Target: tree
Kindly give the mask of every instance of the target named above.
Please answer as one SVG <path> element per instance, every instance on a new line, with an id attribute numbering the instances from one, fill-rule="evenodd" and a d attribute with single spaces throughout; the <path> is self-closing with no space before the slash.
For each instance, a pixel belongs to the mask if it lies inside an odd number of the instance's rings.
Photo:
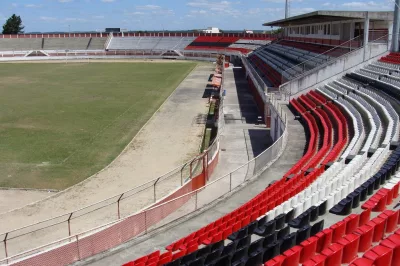
<path id="1" fill-rule="evenodd" d="M 23 33 L 24 26 L 22 25 L 22 21 L 20 17 L 21 16 L 17 16 L 14 14 L 9 18 L 8 18 L 6 22 L 3 26 L 3 34 L 16 34 Z"/>

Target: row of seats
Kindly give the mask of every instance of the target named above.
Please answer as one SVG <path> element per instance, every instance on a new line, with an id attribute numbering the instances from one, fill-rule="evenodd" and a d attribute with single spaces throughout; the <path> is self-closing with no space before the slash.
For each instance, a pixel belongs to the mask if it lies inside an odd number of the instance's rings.
<path id="1" fill-rule="evenodd" d="M 332 121 L 327 114 L 318 110 L 312 115 L 305 111 L 303 114 L 308 120 L 309 129 L 314 138 L 311 150 L 313 151 L 307 161 L 310 166 L 315 166 L 317 168 L 306 173 L 300 167 L 297 172 L 292 172 L 296 175 L 288 179 L 286 177 L 274 183 L 250 201 L 235 211 L 204 227 L 188 236 L 177 241 L 166 247 L 167 252 L 173 252 L 171 260 L 172 263 L 176 261 L 177 257 L 173 260 L 174 256 L 182 257 L 188 250 L 195 249 L 199 244 L 209 246 L 225 239 L 235 239 L 240 234 L 244 235 L 243 230 L 244 227 L 257 225 L 255 231 L 259 236 L 266 237 L 271 231 L 271 222 L 280 224 L 287 221 L 287 216 L 290 217 L 290 213 L 294 214 L 294 210 L 291 206 L 296 204 L 300 201 L 290 201 L 294 196 L 301 192 L 313 182 L 324 171 L 324 167 L 319 167 L 319 163 L 332 151 L 332 130 L 328 128 L 328 124 L 332 127 Z M 316 117 L 325 123 L 320 135 L 316 119 Z M 320 139 L 326 144 L 321 150 L 317 147 Z M 313 161 L 313 157 L 319 153 L 318 160 Z M 332 158 L 338 158 L 341 150 L 337 154 Z M 305 106 L 305 102 L 300 102 L 301 106 Z M 341 142 L 341 146 L 345 146 L 346 142 Z M 259 259 L 262 255 L 257 255 Z M 308 231 L 307 228 L 302 230 Z M 318 227 L 321 228 L 321 223 Z M 234 233 L 229 235 L 232 231 Z"/>
<path id="2" fill-rule="evenodd" d="M 400 246 L 400 236 L 395 236 L 400 232 L 397 228 L 399 223 L 399 211 L 385 211 L 378 216 L 365 223 L 358 222 L 357 216 L 350 216 L 332 226 L 328 229 L 324 230 L 318 235 L 323 243 L 324 248 L 320 251 L 316 249 L 312 249 L 311 253 L 316 251 L 309 259 L 303 262 L 303 266 L 320 265 L 339 266 L 345 263 L 353 265 L 392 265 L 392 261 L 400 260 L 400 252 L 393 258 L 393 250 Z M 383 242 L 387 242 L 390 241 L 384 249 L 381 246 Z M 370 264 L 358 264 L 366 261 L 365 259 L 369 260 Z M 363 253 L 362 260 L 358 258 L 359 253 Z M 392 234 L 386 238 L 385 234 Z M 353 223 L 346 222 L 346 219 Z M 374 243 L 379 243 L 375 247 Z M 278 264 L 269 264 L 269 266 L 274 265 Z"/>
<path id="3" fill-rule="evenodd" d="M 186 48 L 196 37 L 113 37 L 110 42 L 108 46 L 108 50 L 182 50 Z"/>
<path id="4" fill-rule="evenodd" d="M 299 265 L 291 263 L 301 256 L 303 248 L 299 246 L 305 241 L 314 242 L 308 237 L 309 227 L 311 237 L 312 224 L 336 206 L 366 180 L 382 167 L 393 173 L 393 162 L 385 166 L 382 162 L 397 152 L 390 152 L 391 142 L 398 134 L 398 116 L 396 108 L 392 109 L 386 105 L 393 102 L 398 96 L 395 91 L 389 89 L 383 92 L 374 91 L 370 87 L 360 86 L 350 76 L 291 101 L 292 106 L 309 131 L 309 139 L 310 157 L 306 151 L 302 166 L 294 166 L 289 175 L 271 185 L 245 205 L 215 222 L 168 246 L 166 253 L 171 265 L 191 265 L 186 257 L 203 249 L 221 245 L 221 251 L 218 258 L 197 257 L 189 261 L 195 265 L 247 265 L 259 265 L 272 255 L 266 265 Z M 350 248 L 357 236 L 346 236 L 359 230 L 363 238 L 366 223 L 375 230 L 372 234 L 377 243 L 382 238 L 387 224 L 392 224 L 387 228 L 393 228 L 393 218 L 388 218 L 398 215 L 387 211 L 370 221 L 366 218 L 374 208 L 368 208 L 360 215 L 353 215 L 315 235 L 321 237 L 320 243 L 329 242 L 329 234 L 335 238 L 335 242 L 324 245 L 314 254 L 304 259 L 306 265 L 317 265 L 317 261 L 335 265 L 345 259 L 349 264 L 354 258 L 354 248 Z M 264 254 L 268 236 L 275 233 L 286 240 L 269 247 L 280 252 Z M 377 186 L 377 180 L 360 192 L 360 196 L 370 195 L 368 190 Z M 379 79 L 361 75 L 359 79 L 365 78 L 374 82 L 385 84 Z M 220 256 L 226 247 L 230 256 Z M 260 242 L 254 241 L 254 235 L 263 238 Z M 291 234 L 288 226 L 299 229 Z M 353 157 L 340 157 L 344 154 L 354 153 Z M 365 240 L 364 251 L 371 248 Z M 250 247 L 261 252 L 255 253 L 249 252 Z M 231 247 L 241 242 L 240 249 Z M 323 228 L 320 223 L 314 231 Z M 390 198 L 399 193 L 392 192 Z M 366 258 L 371 260 L 371 256 L 365 254 Z M 357 205 L 357 201 L 353 201 L 351 205 Z M 249 242 L 249 232 L 253 233 Z M 205 246 L 199 250 L 199 244 Z"/>
<path id="5" fill-rule="evenodd" d="M 255 68 L 259 73 L 259 74 L 266 82 L 268 86 L 277 87 L 281 84 L 282 77 L 281 76 L 278 72 L 269 65 L 264 63 L 265 62 L 256 55 L 254 54 L 248 57 L 250 61 Z"/>
<path id="6" fill-rule="evenodd" d="M 333 48 L 335 47 L 319 44 L 308 43 L 285 40 L 280 40 L 279 44 L 304 50 L 305 50 L 318 54 L 324 54 L 328 56 L 335 57 L 337 57 L 349 52 L 350 50 L 347 48 L 339 47 L 341 48 Z"/>
<path id="7" fill-rule="evenodd" d="M 252 51 L 257 49 L 260 48 L 260 47 L 268 44 L 271 43 L 271 40 L 259 40 L 245 39 L 241 39 L 237 41 L 229 46 L 229 48 L 240 48 L 245 49 L 249 51 Z"/>
<path id="8" fill-rule="evenodd" d="M 103 50 L 107 38 L 93 37 L 95 38 L 78 37 L 74 38 L 22 38 L 21 39 L 13 38 L 8 39 L 6 38 L 0 38 L 0 51 L 19 51 L 42 50 Z"/>
<path id="9" fill-rule="evenodd" d="M 393 52 L 388 55 L 384 57 L 382 57 L 379 61 L 381 62 L 393 64 L 400 64 L 400 53 L 395 53 Z"/>

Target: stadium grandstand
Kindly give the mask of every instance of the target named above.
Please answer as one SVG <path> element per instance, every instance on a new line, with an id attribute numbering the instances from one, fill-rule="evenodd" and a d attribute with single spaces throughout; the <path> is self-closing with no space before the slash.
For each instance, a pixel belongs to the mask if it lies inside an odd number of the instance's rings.
<path id="1" fill-rule="evenodd" d="M 106 265 L 142 266 L 181 265 L 189 266 L 216 265 L 274 266 L 311 265 L 333 266 L 338 265 L 400 265 L 400 210 L 398 205 L 400 181 L 400 54 L 398 50 L 398 35 L 393 34 L 392 26 L 399 26 L 392 12 L 316 11 L 263 24 L 283 28 L 281 35 L 236 33 L 207 34 L 203 33 L 110 33 L 105 37 L 99 34 L 44 34 L 0 35 L 0 60 L 9 61 L 62 59 L 68 56 L 72 59 L 127 58 L 191 59 L 217 61 L 210 85 L 223 113 L 217 115 L 219 120 L 229 120 L 228 109 L 223 109 L 225 90 L 230 86 L 244 83 L 261 113 L 260 122 L 268 126 L 274 144 L 245 165 L 244 178 L 234 184 L 237 173 L 243 174 L 241 167 L 227 175 L 211 179 L 207 170 L 225 162 L 217 159 L 223 149 L 218 143 L 214 156 L 203 158 L 204 170 L 162 199 L 138 212 L 83 234 L 69 235 L 65 240 L 58 236 L 52 244 L 33 247 L 11 255 L 7 253 L 8 236 L 31 235 L 32 244 L 42 228 L 40 223 L 24 227 L 18 231 L 3 232 L 6 257 L 0 259 L 0 263 L 16 265 L 66 265 L 74 263 Z M 243 80 L 239 80 L 237 69 L 243 76 Z M 296 145 L 300 146 L 298 154 L 294 149 Z"/>

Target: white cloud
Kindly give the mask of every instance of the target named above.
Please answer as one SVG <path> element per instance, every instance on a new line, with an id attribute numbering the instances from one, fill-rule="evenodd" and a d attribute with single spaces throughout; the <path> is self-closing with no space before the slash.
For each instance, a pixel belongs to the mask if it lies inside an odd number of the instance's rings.
<path id="1" fill-rule="evenodd" d="M 262 0 L 262 2 L 273 3 L 284 3 L 287 1 L 285 0 Z M 303 2 L 303 0 L 290 0 L 290 2 Z"/>
<path id="2" fill-rule="evenodd" d="M 142 6 L 136 6 L 136 9 L 141 10 L 157 10 L 162 9 L 162 7 L 157 5 L 146 5 Z"/>
<path id="3" fill-rule="evenodd" d="M 38 18 L 43 21 L 53 21 L 57 20 L 55 17 L 41 16 Z"/>
<path id="4" fill-rule="evenodd" d="M 66 3 L 74 1 L 72 0 L 58 0 L 58 2 L 62 3 Z"/>
<path id="5" fill-rule="evenodd" d="M 41 7 L 41 5 L 31 4 L 25 4 L 25 7 L 30 8 L 37 8 Z"/>
<path id="6" fill-rule="evenodd" d="M 367 1 L 367 2 L 358 1 L 348 2 L 341 5 L 344 7 L 349 9 L 353 9 L 372 10 L 377 10 L 375 9 L 382 10 L 391 10 L 392 8 L 392 4 L 390 0 L 388 0 L 384 2 Z"/>
<path id="7" fill-rule="evenodd" d="M 83 18 L 65 18 L 64 21 L 69 22 L 87 22 L 87 20 Z"/>

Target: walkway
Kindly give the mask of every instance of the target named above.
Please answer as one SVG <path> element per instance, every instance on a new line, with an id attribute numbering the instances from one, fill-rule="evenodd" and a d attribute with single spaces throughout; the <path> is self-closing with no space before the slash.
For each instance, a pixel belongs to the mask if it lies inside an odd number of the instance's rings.
<path id="1" fill-rule="evenodd" d="M 263 114 L 258 110 L 251 93 L 248 88 L 245 76 L 245 72 L 240 68 L 230 68 L 225 71 L 225 76 L 224 84 L 226 92 L 224 99 L 224 109 L 225 127 L 221 136 L 221 143 L 220 145 L 221 151 L 218 164 L 215 171 L 212 176 L 212 180 L 227 174 L 248 162 L 270 146 L 272 141 L 269 132 L 264 123 L 258 124 L 256 119 Z M 243 178 L 248 174 L 252 174 L 254 165 L 250 165 L 249 169 L 243 169 Z"/>
<path id="2" fill-rule="evenodd" d="M 206 63 L 200 63 L 188 76 L 155 114 L 116 160 L 102 171 L 83 182 L 52 197 L 39 202 L 8 213 L 0 214 L 0 233 L 27 225 L 76 210 L 145 183 L 167 172 L 189 160 L 198 154 L 204 129 L 204 124 L 197 124 L 198 118 L 206 114 L 207 110 L 208 99 L 203 98 L 204 91 L 208 83 L 209 76 L 214 70 L 214 65 Z M 66 221 L 59 225 L 7 242 L 9 255 L 13 255 L 20 251 L 43 245 L 68 236 L 68 225 Z M 71 221 L 72 234 L 84 231 L 117 219 L 117 203 Z M 130 214 L 148 205 L 149 200 L 153 199 L 153 190 L 149 188 L 150 193 L 134 196 L 122 201 L 125 207 L 121 207 L 122 216 Z M 179 180 L 173 184 L 161 182 L 160 191 L 165 194 L 180 185 L 180 171 L 179 173 Z M 4 256 L 2 248 L 0 250 L 0 259 Z"/>
<path id="3" fill-rule="evenodd" d="M 82 265 L 104 266 L 109 265 L 122 265 L 122 264 L 159 249 L 163 250 L 169 244 L 193 232 L 239 207 L 260 192 L 274 180 L 281 178 L 290 168 L 294 164 L 301 158 L 306 144 L 304 128 L 298 121 L 294 120 L 294 116 L 285 105 L 284 110 L 288 115 L 288 141 L 287 146 L 280 158 L 258 178 L 232 195 L 221 200 L 212 208 L 196 215 L 184 217 L 183 219 L 177 221 L 154 234 L 148 239 L 145 237 L 131 241 L 111 251 L 92 258 L 89 261 L 76 263 Z"/>

